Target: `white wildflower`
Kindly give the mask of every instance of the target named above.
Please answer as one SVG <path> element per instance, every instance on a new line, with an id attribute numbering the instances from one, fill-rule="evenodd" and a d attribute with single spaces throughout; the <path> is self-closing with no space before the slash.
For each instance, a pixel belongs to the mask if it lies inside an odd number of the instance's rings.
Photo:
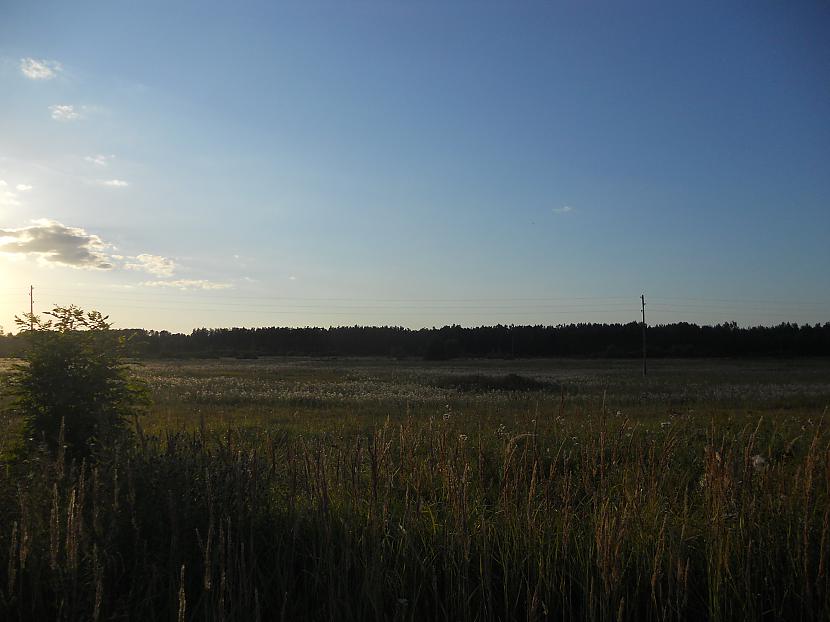
<path id="1" fill-rule="evenodd" d="M 759 454 L 755 455 L 751 458 L 753 467 L 757 470 L 764 468 L 767 464 L 767 460 Z"/>

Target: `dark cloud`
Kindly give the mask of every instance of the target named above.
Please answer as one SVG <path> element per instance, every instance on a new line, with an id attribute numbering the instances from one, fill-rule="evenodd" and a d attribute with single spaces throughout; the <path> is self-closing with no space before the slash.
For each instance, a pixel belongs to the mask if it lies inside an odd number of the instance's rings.
<path id="1" fill-rule="evenodd" d="M 97 269 L 108 270 L 114 267 L 110 257 L 105 252 L 109 245 L 105 243 L 96 235 L 90 234 L 81 228 L 67 226 L 53 220 L 37 220 L 31 226 L 15 229 L 0 229 L 0 252 L 33 255 L 46 263 L 86 269 Z"/>

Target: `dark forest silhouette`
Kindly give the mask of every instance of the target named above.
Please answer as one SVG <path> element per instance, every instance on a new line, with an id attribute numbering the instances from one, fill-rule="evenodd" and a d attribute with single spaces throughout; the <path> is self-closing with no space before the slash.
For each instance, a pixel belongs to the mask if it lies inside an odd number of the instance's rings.
<path id="1" fill-rule="evenodd" d="M 128 353 L 136 357 L 207 357 L 224 356 L 249 357 L 273 355 L 410 357 L 441 360 L 463 357 L 522 358 L 527 357 L 588 357 L 621 358 L 641 356 L 641 324 L 633 322 L 625 324 L 598 324 L 586 323 L 552 326 L 514 326 L 502 325 L 468 328 L 455 325 L 438 328 L 410 329 L 399 327 L 373 327 L 361 326 L 326 328 L 241 328 L 197 329 L 188 334 L 136 329 L 116 331 L 127 337 Z M 648 328 L 648 353 L 653 357 L 830 356 L 830 323 L 810 325 L 784 323 L 770 327 L 762 326 L 743 328 L 732 322 L 712 326 L 678 323 L 654 326 Z M 0 336 L 0 356 L 18 356 L 26 346 L 25 332 L 14 336 Z"/>

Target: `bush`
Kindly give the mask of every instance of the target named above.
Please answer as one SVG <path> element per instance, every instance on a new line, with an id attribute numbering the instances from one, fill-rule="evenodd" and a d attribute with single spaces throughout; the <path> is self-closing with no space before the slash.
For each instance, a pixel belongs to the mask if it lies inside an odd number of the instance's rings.
<path id="1" fill-rule="evenodd" d="M 85 312 L 74 305 L 67 307 L 56 307 L 48 314 L 53 319 L 46 321 L 29 314 L 16 319 L 19 325 L 30 329 L 28 348 L 23 357 L 23 362 L 15 366 L 9 384 L 13 414 L 23 418 L 29 447 L 45 445 L 51 452 L 64 448 L 71 457 L 88 456 L 97 447 L 109 444 L 127 435 L 129 420 L 142 412 L 147 400 L 146 387 L 132 377 L 121 355 L 123 341 L 113 335 L 106 317 L 96 311 Z"/>
<path id="2" fill-rule="evenodd" d="M 461 374 L 449 375 L 437 378 L 433 382 L 434 386 L 444 388 L 455 389 L 461 392 L 484 393 L 492 391 L 510 391 L 521 392 L 547 390 L 562 390 L 559 386 L 552 383 L 537 380 L 533 378 L 511 373 L 503 376 L 491 376 L 480 374 Z"/>

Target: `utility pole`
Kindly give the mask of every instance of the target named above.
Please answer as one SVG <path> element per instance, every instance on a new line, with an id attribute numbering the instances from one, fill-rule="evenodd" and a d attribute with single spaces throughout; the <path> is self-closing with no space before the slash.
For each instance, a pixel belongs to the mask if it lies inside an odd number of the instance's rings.
<path id="1" fill-rule="evenodd" d="M 641 294 L 642 312 L 642 345 L 643 367 L 643 376 L 645 377 L 647 374 L 647 360 L 646 337 L 646 330 L 645 309 L 645 305 L 644 294 Z"/>
<path id="2" fill-rule="evenodd" d="M 30 290 L 29 294 L 30 300 L 30 331 L 34 332 L 34 325 L 33 302 L 33 287 L 34 286 L 30 285 Z"/>

